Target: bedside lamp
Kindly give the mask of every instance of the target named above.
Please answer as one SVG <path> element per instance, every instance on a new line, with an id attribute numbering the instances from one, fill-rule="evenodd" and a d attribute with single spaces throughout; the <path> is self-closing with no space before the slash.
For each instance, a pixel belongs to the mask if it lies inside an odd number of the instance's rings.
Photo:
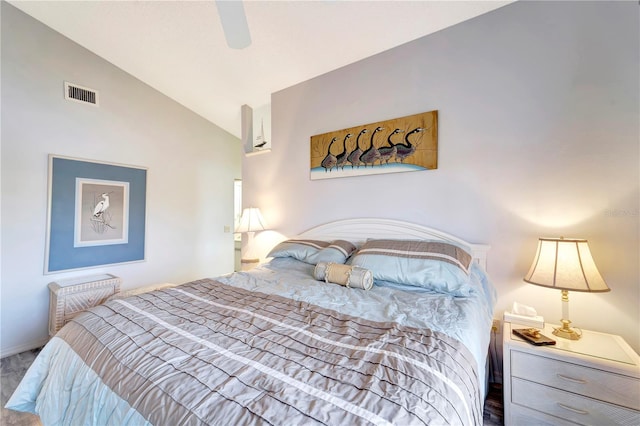
<path id="1" fill-rule="evenodd" d="M 568 303 L 568 291 L 595 292 L 604 292 L 611 291 L 598 271 L 589 249 L 587 239 L 568 239 L 562 238 L 539 238 L 539 242 L 537 252 L 530 269 L 524 279 L 526 283 L 562 290 L 562 327 L 554 329 L 553 334 L 560 337 L 572 340 L 579 340 L 582 334 L 570 327 Z"/>
<path id="2" fill-rule="evenodd" d="M 249 251 L 252 245 L 255 232 L 262 231 L 267 229 L 266 225 L 259 208 L 251 207 L 243 209 L 239 223 L 239 224 L 235 230 L 236 233 L 246 233 L 248 238 L 247 246 Z M 259 261 L 259 259 L 250 259 L 242 258 L 240 262 L 244 265 L 248 265 L 255 266 Z M 246 269 L 243 265 L 243 269 Z"/>

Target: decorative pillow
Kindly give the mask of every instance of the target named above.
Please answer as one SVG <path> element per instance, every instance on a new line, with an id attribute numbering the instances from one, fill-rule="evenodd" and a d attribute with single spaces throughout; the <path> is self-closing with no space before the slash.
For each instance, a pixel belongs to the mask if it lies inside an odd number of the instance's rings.
<path id="1" fill-rule="evenodd" d="M 373 276 L 370 270 L 356 266 L 324 262 L 320 262 L 315 266 L 314 273 L 315 280 L 323 280 L 328 283 L 335 283 L 348 287 L 353 287 L 368 290 L 373 286 Z"/>
<path id="2" fill-rule="evenodd" d="M 450 294 L 458 296 L 467 296 L 475 289 L 469 277 L 469 271 L 472 260 L 471 255 L 461 248 L 448 243 L 437 241 L 409 240 L 368 240 L 352 258 L 351 264 L 371 270 L 375 280 L 385 281 L 421 287 L 437 292 Z"/>
<path id="3" fill-rule="evenodd" d="M 301 261 L 314 265 L 320 262 L 330 262 L 343 264 L 346 260 L 356 249 L 355 245 L 345 240 L 337 240 L 332 242 L 312 240 L 295 239 L 291 239 L 282 242 L 272 249 L 266 257 L 292 257 Z"/>

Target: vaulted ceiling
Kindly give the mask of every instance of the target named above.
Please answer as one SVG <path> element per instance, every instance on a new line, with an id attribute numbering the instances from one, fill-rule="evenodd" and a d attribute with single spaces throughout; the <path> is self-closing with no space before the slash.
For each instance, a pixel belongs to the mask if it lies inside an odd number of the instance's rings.
<path id="1" fill-rule="evenodd" d="M 8 0 L 11 4 L 234 135 L 240 136 L 240 108 L 244 103 L 258 109 L 268 104 L 272 93 L 503 6 L 512 1 L 362 1 L 243 1 L 252 42 L 249 47 L 239 50 L 229 48 L 226 43 L 215 1 L 30 1 Z"/>

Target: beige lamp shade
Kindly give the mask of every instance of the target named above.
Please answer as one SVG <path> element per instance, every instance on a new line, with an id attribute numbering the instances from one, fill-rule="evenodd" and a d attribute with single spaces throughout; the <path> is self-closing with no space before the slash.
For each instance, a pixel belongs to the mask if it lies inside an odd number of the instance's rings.
<path id="1" fill-rule="evenodd" d="M 524 281 L 536 285 L 570 291 L 595 292 L 606 292 L 610 290 L 598 270 L 590 252 L 587 240 L 583 239 L 548 238 L 539 238 L 539 242 L 537 252 L 528 274 L 524 277 Z"/>
<path id="2" fill-rule="evenodd" d="M 262 231 L 267 229 L 265 222 L 263 218 L 259 209 L 254 207 L 249 208 L 245 208 L 242 213 L 239 224 L 235 230 L 235 232 L 239 233 L 250 232 Z"/>

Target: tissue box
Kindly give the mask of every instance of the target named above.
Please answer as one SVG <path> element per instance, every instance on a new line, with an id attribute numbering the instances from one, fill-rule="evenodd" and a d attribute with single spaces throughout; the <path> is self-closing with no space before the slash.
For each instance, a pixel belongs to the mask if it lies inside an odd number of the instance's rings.
<path id="1" fill-rule="evenodd" d="M 533 327 L 542 329 L 544 326 L 544 320 L 542 316 L 528 316 L 520 315 L 509 312 L 504 312 L 504 321 L 514 324 L 519 324 L 525 326 Z"/>

